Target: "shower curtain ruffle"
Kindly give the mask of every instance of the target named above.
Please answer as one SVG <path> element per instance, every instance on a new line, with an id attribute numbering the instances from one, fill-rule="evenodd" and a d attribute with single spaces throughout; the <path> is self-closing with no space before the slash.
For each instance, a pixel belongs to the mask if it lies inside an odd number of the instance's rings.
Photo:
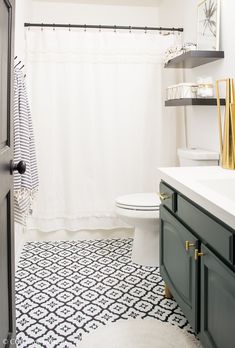
<path id="1" fill-rule="evenodd" d="M 163 38 L 155 33 L 133 33 L 131 34 L 123 32 L 116 33 L 104 32 L 100 33 L 88 32 L 85 33 L 77 30 L 69 32 L 58 29 L 54 31 L 45 29 L 42 32 L 37 29 L 31 29 L 27 34 L 27 51 L 28 59 L 32 61 L 40 61 L 44 62 L 53 60 L 56 63 L 64 62 L 87 63 L 144 63 L 163 63 L 162 55 L 166 48 L 176 39 L 171 36 Z"/>
<path id="2" fill-rule="evenodd" d="M 33 220 L 29 218 L 27 226 L 28 230 L 35 230 L 45 232 L 50 232 L 60 230 L 74 231 L 95 230 L 106 230 L 124 228 L 129 228 L 130 226 L 126 224 L 121 220 L 117 218 L 115 214 L 110 214 L 104 213 L 99 215 L 98 214 L 91 216 L 91 213 L 87 216 L 79 216 L 75 217 L 71 216 L 61 217 L 54 217 L 46 218 L 34 217 Z"/>

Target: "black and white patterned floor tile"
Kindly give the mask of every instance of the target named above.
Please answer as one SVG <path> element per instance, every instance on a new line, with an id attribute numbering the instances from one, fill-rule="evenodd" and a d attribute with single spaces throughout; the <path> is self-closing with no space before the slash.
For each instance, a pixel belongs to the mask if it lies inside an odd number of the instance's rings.
<path id="1" fill-rule="evenodd" d="M 17 347 L 43 348 L 69 348 L 78 347 L 83 335 L 109 322 L 114 322 L 120 319 L 137 318 L 154 318 L 162 321 L 166 321 L 178 326 L 183 329 L 191 331 L 189 324 L 175 301 L 163 298 L 164 287 L 158 268 L 140 266 L 131 262 L 132 239 L 106 239 L 104 240 L 72 241 L 40 242 L 27 242 L 23 249 L 16 274 L 16 305 L 17 327 Z"/>

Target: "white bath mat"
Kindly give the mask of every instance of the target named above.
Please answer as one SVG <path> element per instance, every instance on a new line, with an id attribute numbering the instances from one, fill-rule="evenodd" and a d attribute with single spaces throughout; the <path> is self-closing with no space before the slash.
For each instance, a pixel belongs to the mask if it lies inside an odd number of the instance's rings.
<path id="1" fill-rule="evenodd" d="M 97 347 L 108 348 L 204 348 L 194 336 L 179 328 L 168 323 L 162 323 L 161 321 L 154 319 L 137 319 L 135 320 L 123 320 L 108 324 L 84 336 L 83 340 L 79 346 L 79 348 L 93 348 Z"/>

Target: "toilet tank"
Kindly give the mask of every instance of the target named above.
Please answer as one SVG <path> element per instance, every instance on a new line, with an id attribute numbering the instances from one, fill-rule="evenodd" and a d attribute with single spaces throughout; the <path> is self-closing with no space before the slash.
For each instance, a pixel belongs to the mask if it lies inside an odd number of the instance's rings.
<path id="1" fill-rule="evenodd" d="M 179 158 L 180 166 L 215 166 L 219 165 L 219 153 L 213 151 L 197 148 L 181 148 L 177 150 L 177 153 Z"/>

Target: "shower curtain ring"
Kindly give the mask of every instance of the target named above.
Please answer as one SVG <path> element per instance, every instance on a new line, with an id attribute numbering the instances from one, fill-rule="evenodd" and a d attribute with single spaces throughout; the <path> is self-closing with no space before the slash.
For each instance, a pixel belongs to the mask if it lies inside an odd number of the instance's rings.
<path id="1" fill-rule="evenodd" d="M 129 33 L 132 33 L 132 28 L 133 27 L 129 26 Z"/>
<path id="2" fill-rule="evenodd" d="M 55 23 L 53 23 L 53 31 L 55 31 Z"/>
<path id="3" fill-rule="evenodd" d="M 69 31 L 71 31 L 71 24 L 69 24 Z"/>
<path id="4" fill-rule="evenodd" d="M 117 30 L 116 28 L 118 27 L 115 25 L 114 26 L 114 31 L 116 34 Z"/>
<path id="5" fill-rule="evenodd" d="M 43 31 L 43 23 L 41 23 L 41 31 Z"/>
<path id="6" fill-rule="evenodd" d="M 87 25 L 85 23 L 84 28 L 84 32 L 88 31 L 87 30 Z"/>
<path id="7" fill-rule="evenodd" d="M 101 25 L 99 25 L 99 32 L 101 32 Z"/>
<path id="8" fill-rule="evenodd" d="M 147 27 L 145 25 L 145 34 L 147 34 Z"/>

